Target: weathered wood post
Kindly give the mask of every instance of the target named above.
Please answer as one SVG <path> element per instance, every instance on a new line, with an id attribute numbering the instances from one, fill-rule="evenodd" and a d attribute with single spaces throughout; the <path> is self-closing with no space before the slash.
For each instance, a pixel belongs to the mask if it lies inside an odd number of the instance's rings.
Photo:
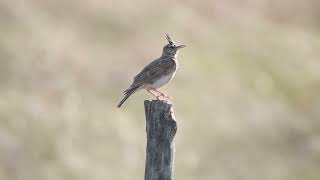
<path id="1" fill-rule="evenodd" d="M 174 139 L 177 129 L 176 123 L 172 109 L 172 105 L 164 101 L 158 100 L 151 100 L 153 101 L 146 100 L 144 103 L 145 108 L 146 120 L 147 143 L 146 154 L 145 177 L 145 180 L 173 180 L 173 163 L 174 159 L 175 147 Z"/>

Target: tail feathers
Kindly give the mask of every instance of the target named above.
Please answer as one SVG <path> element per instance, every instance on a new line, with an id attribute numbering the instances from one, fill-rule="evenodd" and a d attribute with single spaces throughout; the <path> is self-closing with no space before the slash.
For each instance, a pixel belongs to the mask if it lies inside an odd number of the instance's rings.
<path id="1" fill-rule="evenodd" d="M 133 94 L 126 94 L 124 98 L 121 100 L 117 106 L 119 109 L 123 104 L 130 96 L 131 95 Z"/>
<path id="2" fill-rule="evenodd" d="M 123 105 L 126 100 L 140 87 L 136 87 L 134 88 L 130 88 L 125 91 L 124 90 L 125 97 L 121 100 L 117 106 L 119 108 Z"/>

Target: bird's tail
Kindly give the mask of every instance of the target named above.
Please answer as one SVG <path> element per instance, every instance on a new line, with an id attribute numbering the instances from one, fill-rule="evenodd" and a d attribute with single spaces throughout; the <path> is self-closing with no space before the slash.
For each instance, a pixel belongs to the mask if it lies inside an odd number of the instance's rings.
<path id="1" fill-rule="evenodd" d="M 124 91 L 125 97 L 118 103 L 117 107 L 120 108 L 127 99 L 140 87 L 138 86 L 139 87 L 130 88 Z"/>

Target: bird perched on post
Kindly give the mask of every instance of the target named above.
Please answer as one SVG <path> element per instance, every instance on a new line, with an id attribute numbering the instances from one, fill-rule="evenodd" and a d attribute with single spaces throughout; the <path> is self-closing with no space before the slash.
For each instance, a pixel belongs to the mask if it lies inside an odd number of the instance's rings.
<path id="1" fill-rule="evenodd" d="M 163 51 L 161 57 L 155 60 L 150 63 L 139 73 L 134 77 L 134 81 L 128 89 L 124 91 L 124 97 L 117 105 L 119 109 L 127 99 L 133 94 L 139 90 L 144 89 L 158 99 L 160 97 L 171 98 L 157 89 L 165 85 L 173 78 L 178 67 L 178 63 L 177 59 L 178 53 L 180 49 L 186 47 L 185 45 L 176 45 L 174 41 L 170 38 L 168 34 L 166 34 L 166 38 L 168 42 L 168 44 L 164 46 Z M 160 94 L 158 95 L 154 93 Z"/>

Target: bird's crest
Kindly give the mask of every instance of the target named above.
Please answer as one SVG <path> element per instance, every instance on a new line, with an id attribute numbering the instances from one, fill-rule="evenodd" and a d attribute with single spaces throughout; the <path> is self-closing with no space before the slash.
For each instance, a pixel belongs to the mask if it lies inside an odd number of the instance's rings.
<path id="1" fill-rule="evenodd" d="M 165 33 L 166 37 L 166 38 L 170 44 L 174 44 L 174 42 L 167 33 Z"/>

